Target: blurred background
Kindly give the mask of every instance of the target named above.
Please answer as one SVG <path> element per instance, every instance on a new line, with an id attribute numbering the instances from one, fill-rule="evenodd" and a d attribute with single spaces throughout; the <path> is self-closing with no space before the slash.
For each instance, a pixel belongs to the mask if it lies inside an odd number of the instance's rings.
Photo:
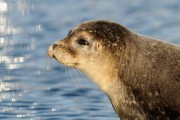
<path id="1" fill-rule="evenodd" d="M 55 41 L 61 39 L 66 36 L 69 30 L 81 22 L 88 20 L 101 19 L 111 19 L 133 30 L 138 33 L 165 40 L 165 41 L 180 45 L 180 0 L 112 0 L 58 0 L 0 0 L 0 119 L 3 120 L 118 120 L 118 119 L 106 95 L 94 84 L 79 72 L 71 68 L 64 67 L 59 63 L 47 56 L 47 50 L 49 45 Z"/>

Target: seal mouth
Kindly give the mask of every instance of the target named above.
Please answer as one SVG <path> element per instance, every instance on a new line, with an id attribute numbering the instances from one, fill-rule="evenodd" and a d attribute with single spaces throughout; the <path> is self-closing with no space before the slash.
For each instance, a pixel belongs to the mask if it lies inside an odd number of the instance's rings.
<path id="1" fill-rule="evenodd" d="M 57 60 L 58 62 L 58 60 L 54 54 L 53 53 L 52 58 L 53 58 Z"/>
<path id="2" fill-rule="evenodd" d="M 77 68 L 76 67 L 80 64 L 78 63 L 64 63 L 59 61 L 55 55 L 52 55 L 52 59 L 53 58 L 58 61 L 64 65 L 71 67 Z"/>

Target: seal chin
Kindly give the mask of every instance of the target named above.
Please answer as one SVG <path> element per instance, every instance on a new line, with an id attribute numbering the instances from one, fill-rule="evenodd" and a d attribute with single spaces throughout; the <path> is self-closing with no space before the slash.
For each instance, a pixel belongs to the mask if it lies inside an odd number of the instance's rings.
<path id="1" fill-rule="evenodd" d="M 64 63 L 60 62 L 64 65 L 70 67 L 77 68 L 79 64 L 80 63 Z M 56 58 L 55 57 L 55 59 L 56 59 Z"/>

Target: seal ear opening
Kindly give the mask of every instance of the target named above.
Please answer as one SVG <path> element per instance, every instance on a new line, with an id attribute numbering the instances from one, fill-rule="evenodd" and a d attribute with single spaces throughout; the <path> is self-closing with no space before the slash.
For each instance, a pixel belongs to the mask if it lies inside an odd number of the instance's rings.
<path id="1" fill-rule="evenodd" d="M 103 49 L 102 48 L 102 47 L 101 43 L 97 43 L 96 45 L 96 49 L 99 50 Z"/>
<path id="2" fill-rule="evenodd" d="M 99 42 L 98 44 L 97 42 L 97 48 L 101 47 L 100 46 Z"/>
<path id="3" fill-rule="evenodd" d="M 97 48 L 99 49 L 103 48 L 102 47 L 101 43 L 97 43 Z"/>
<path id="4" fill-rule="evenodd" d="M 101 47 L 100 43 L 97 43 L 96 47 L 98 48 L 96 49 L 101 49 Z"/>

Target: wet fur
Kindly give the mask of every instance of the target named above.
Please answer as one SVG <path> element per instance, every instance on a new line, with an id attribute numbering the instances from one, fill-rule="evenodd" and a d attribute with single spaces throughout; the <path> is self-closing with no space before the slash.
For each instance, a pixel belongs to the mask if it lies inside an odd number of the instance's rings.
<path id="1" fill-rule="evenodd" d="M 126 60 L 119 64 L 119 78 L 125 85 L 132 93 L 136 101 L 140 107 L 143 111 L 147 119 L 170 119 L 174 120 L 180 118 L 180 91 L 179 93 L 180 85 L 180 49 L 178 46 L 170 45 L 170 44 L 155 40 L 151 38 L 147 38 L 143 36 L 136 35 L 132 35 L 129 41 L 127 46 L 124 50 L 124 55 L 118 56 Z M 126 64 L 123 66 L 121 65 Z M 118 60 L 121 61 L 123 60 Z"/>

